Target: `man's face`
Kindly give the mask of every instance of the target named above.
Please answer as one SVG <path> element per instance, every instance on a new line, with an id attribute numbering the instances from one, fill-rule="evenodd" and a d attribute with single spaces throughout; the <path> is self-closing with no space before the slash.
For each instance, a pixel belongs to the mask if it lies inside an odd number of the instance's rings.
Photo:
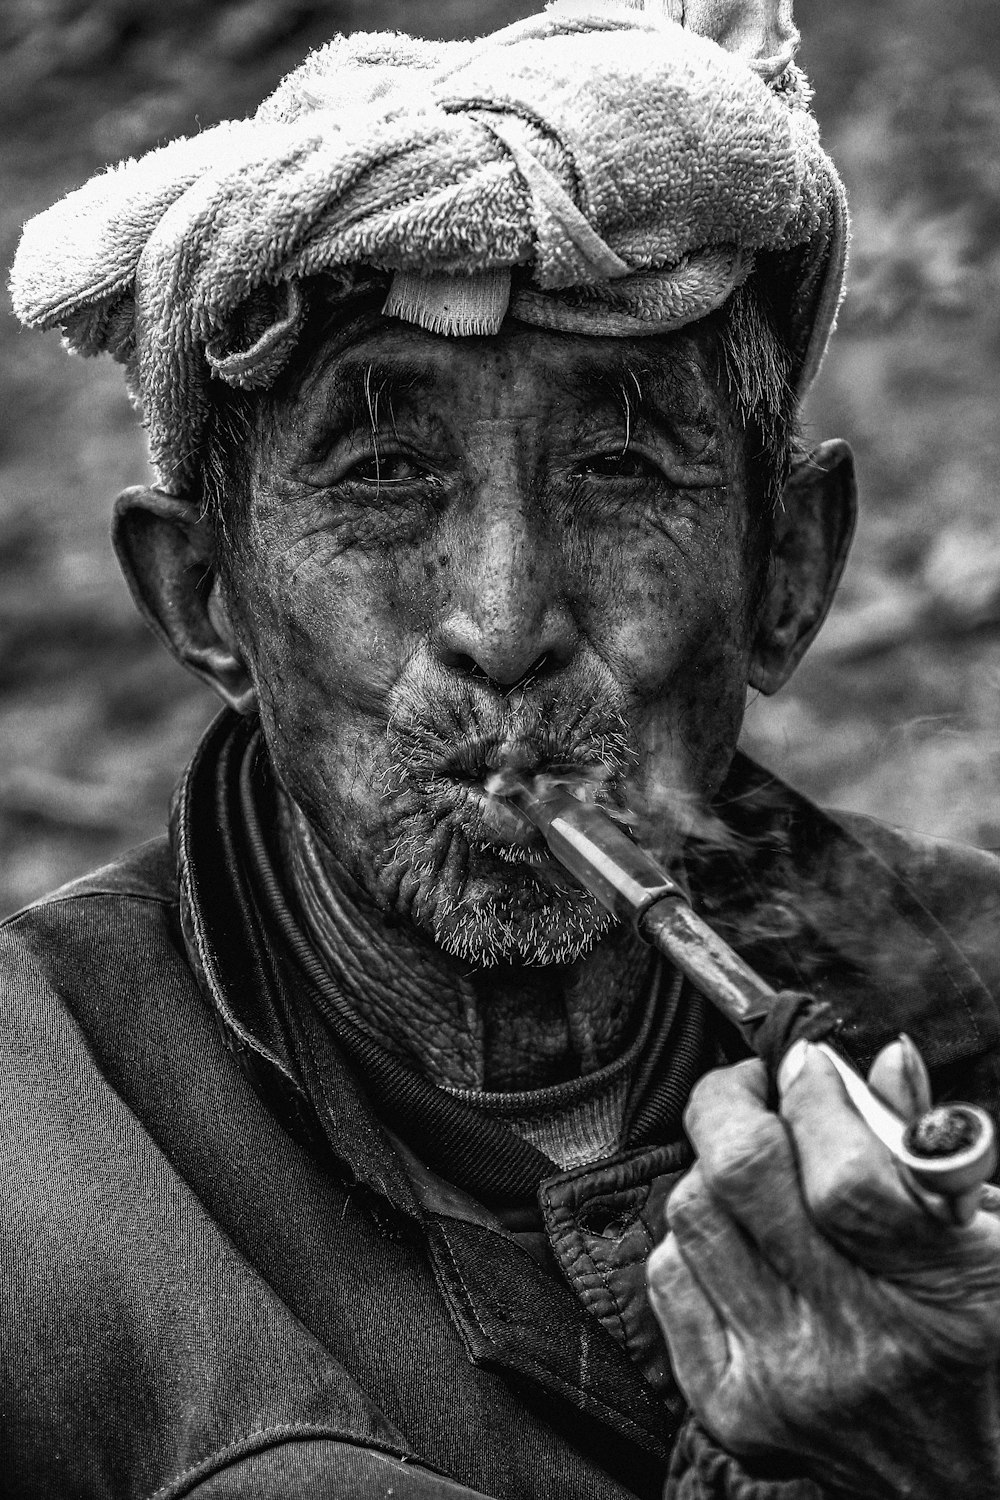
<path id="1" fill-rule="evenodd" d="M 696 337 L 633 341 L 576 337 L 516 327 L 493 339 L 446 339 L 385 322 L 342 353 L 320 358 L 272 410 L 255 455 L 249 513 L 228 599 L 277 774 L 330 854 L 388 914 L 408 921 L 471 963 L 568 960 L 583 952 L 606 925 L 602 914 L 487 796 L 483 785 L 500 766 L 595 775 L 609 801 L 649 816 L 671 795 L 699 799 L 715 791 L 730 761 L 741 721 L 753 624 L 755 565 L 750 556 L 743 446 Z"/>

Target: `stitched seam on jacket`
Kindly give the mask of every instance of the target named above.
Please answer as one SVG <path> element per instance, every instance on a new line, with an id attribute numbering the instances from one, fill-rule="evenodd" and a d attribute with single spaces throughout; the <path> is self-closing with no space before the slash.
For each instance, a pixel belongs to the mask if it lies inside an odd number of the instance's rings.
<path id="1" fill-rule="evenodd" d="M 599 1263 L 597 1268 L 620 1332 L 622 1345 L 626 1351 L 630 1352 L 630 1343 L 629 1334 L 625 1323 L 623 1310 L 612 1288 L 609 1267 L 604 1263 Z"/>
<path id="2" fill-rule="evenodd" d="M 82 892 L 70 892 L 63 896 L 56 895 L 43 898 L 9 915 L 0 922 L 0 931 L 11 929 L 23 919 L 55 906 L 98 898 L 116 898 L 125 901 L 152 904 L 168 907 L 177 907 L 179 903 L 177 896 L 153 895 L 147 892 L 137 892 L 106 889 L 96 889 Z"/>
<path id="3" fill-rule="evenodd" d="M 446 1231 L 442 1228 L 441 1235 L 452 1267 L 464 1294 L 468 1310 L 487 1344 L 492 1346 L 496 1343 L 483 1324 L 479 1316 L 468 1285 L 463 1276 Z"/>
<path id="4" fill-rule="evenodd" d="M 446 1234 L 442 1234 L 451 1262 L 467 1300 L 470 1312 L 488 1344 L 495 1347 L 495 1341 L 491 1338 L 478 1316 L 468 1288 Z M 525 1363 L 546 1376 L 556 1390 L 571 1400 L 579 1388 L 573 1386 L 542 1362 L 534 1359 L 528 1359 Z M 596 1408 L 612 1418 L 611 1426 L 620 1424 L 624 1416 L 626 1425 L 639 1432 L 643 1429 L 628 1418 L 627 1414 L 603 1401 L 593 1390 L 588 1388 L 585 1393 Z M 508 1325 L 516 1328 L 532 1326 L 520 1320 L 507 1319 Z M 591 1315 L 584 1309 L 584 1316 Z"/>
<path id="5" fill-rule="evenodd" d="M 251 1431 L 240 1438 L 214 1451 L 148 1495 L 147 1500 L 179 1500 L 191 1487 L 245 1458 L 303 1439 L 314 1441 L 335 1441 L 352 1447 L 380 1452 L 405 1462 L 414 1456 L 403 1449 L 392 1447 L 374 1438 L 363 1439 L 342 1429 L 314 1424 L 281 1424 Z"/>
<path id="6" fill-rule="evenodd" d="M 323 1072 L 314 1045 L 307 1028 L 303 1027 L 300 1034 L 303 1046 L 307 1054 L 326 1114 L 332 1123 L 334 1117 L 334 1109 Z M 397 1206 L 394 1195 L 388 1186 L 382 1179 L 382 1174 L 377 1171 L 366 1174 L 366 1179 L 359 1178 L 353 1166 L 347 1163 L 351 1176 L 361 1187 L 369 1191 L 373 1188 L 381 1194 L 395 1210 Z M 336 1150 L 321 1118 L 320 1127 L 329 1142 L 331 1149 Z"/>

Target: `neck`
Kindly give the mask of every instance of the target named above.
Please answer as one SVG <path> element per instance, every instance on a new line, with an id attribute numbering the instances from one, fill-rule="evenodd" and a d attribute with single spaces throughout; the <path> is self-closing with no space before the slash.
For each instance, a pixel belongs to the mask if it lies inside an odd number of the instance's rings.
<path id="1" fill-rule="evenodd" d="M 356 1018 L 379 1043 L 439 1086 L 503 1091 L 536 1089 L 595 1071 L 624 1051 L 651 981 L 654 955 L 629 929 L 615 929 L 583 959 L 571 964 L 531 968 L 508 965 L 471 972 L 407 924 L 393 924 L 319 845 L 297 807 L 283 800 L 280 824 L 282 855 L 307 932 Z"/>

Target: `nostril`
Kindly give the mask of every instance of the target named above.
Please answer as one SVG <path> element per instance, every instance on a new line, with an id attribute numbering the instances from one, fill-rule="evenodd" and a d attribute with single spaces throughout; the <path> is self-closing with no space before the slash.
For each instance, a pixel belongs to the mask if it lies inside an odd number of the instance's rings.
<path id="1" fill-rule="evenodd" d="M 471 654 L 460 652 L 441 652 L 442 659 L 445 666 L 451 670 L 472 678 L 485 681 L 491 681 L 489 674 L 476 660 Z"/>
<path id="2" fill-rule="evenodd" d="M 527 670 L 523 672 L 516 681 L 506 686 L 505 691 L 509 693 L 526 687 L 535 679 L 555 669 L 557 663 L 553 652 L 545 651 L 540 654 Z"/>
<path id="3" fill-rule="evenodd" d="M 506 678 L 496 672 L 490 673 L 472 654 L 460 652 L 447 652 L 441 654 L 446 667 L 465 676 L 492 686 L 501 695 L 507 695 L 525 688 L 538 677 L 556 669 L 559 665 L 554 652 L 546 651 L 541 653 L 527 669 L 520 671 L 516 677 Z"/>

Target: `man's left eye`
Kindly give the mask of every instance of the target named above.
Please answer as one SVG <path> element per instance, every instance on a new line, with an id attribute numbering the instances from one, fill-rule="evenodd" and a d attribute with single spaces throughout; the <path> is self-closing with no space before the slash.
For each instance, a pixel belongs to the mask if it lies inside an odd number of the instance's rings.
<path id="1" fill-rule="evenodd" d="M 642 479 L 664 479 L 663 471 L 654 462 L 640 453 L 630 449 L 601 453 L 589 457 L 578 466 L 578 471 L 581 475 L 603 478 Z"/>

